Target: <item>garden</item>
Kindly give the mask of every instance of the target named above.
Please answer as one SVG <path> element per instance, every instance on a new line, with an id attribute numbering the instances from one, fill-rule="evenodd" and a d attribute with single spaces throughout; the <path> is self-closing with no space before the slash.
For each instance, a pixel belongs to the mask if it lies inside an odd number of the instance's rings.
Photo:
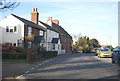
<path id="1" fill-rule="evenodd" d="M 11 44 L 2 44 L 2 60 L 6 62 L 7 61 L 12 62 L 16 61 L 17 62 L 31 62 L 37 60 L 43 60 L 55 57 L 57 56 L 57 51 L 46 51 L 45 48 L 44 48 L 39 45 L 35 46 L 31 48 L 27 48 L 21 47 L 12 46 Z"/>

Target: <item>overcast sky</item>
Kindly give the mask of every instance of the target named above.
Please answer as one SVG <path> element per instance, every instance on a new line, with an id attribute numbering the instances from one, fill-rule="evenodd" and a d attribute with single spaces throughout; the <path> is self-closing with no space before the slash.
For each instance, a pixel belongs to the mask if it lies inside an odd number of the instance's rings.
<path id="1" fill-rule="evenodd" d="M 0 15 L 2 15 L 1 19 L 5 17 L 3 16 L 7 16 L 11 14 L 9 13 L 12 13 L 16 15 L 20 16 L 29 20 L 30 20 L 31 16 L 31 12 L 32 8 L 38 8 L 38 11 L 40 15 L 39 18 L 40 21 L 46 22 L 47 18 L 50 16 L 52 16 L 53 19 L 58 19 L 61 26 L 71 35 L 75 34 L 76 35 L 80 33 L 81 33 L 82 37 L 83 36 L 87 35 L 86 36 L 90 37 L 90 39 L 95 38 L 99 41 L 101 45 L 112 44 L 114 47 L 118 45 L 118 4 L 117 0 L 101 0 L 102 2 L 98 1 L 100 0 L 94 1 L 96 0 L 90 0 L 89 2 L 86 0 L 83 3 L 83 0 L 78 2 L 77 0 L 73 2 L 73 0 L 69 0 L 72 2 L 60 2 L 59 0 L 56 2 L 54 2 L 54 0 L 51 1 L 53 2 L 48 2 L 45 0 L 46 2 L 29 2 L 21 2 L 19 6 L 15 9 L 13 11 L 9 11 L 0 13 Z"/>

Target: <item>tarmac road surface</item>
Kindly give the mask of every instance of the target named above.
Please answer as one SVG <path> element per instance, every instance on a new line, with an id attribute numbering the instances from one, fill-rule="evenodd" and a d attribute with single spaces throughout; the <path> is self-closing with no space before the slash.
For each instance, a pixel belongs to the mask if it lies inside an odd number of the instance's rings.
<path id="1" fill-rule="evenodd" d="M 21 78 L 26 79 L 118 79 L 118 66 L 116 64 L 112 64 L 109 59 L 109 62 L 100 61 L 102 60 L 101 58 L 101 60 L 96 57 L 94 53 L 86 53 L 82 54 L 68 54 L 56 57 L 56 58 L 50 60 L 36 66 L 37 67 L 30 68 L 32 69 L 26 72 L 26 73 L 21 75 L 15 78 L 19 79 L 23 79 Z M 107 59 L 109 58 L 105 58 L 103 59 Z"/>

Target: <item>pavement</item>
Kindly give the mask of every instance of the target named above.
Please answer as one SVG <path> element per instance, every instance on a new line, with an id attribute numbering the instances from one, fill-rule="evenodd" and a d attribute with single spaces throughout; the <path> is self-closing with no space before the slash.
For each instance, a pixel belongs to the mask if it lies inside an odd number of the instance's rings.
<path id="1" fill-rule="evenodd" d="M 95 56 L 95 54 L 91 53 L 92 54 L 88 53 L 90 54 L 85 53 L 87 54 L 70 54 L 57 57 L 51 60 L 47 61 L 32 68 L 26 72 L 16 77 L 18 79 L 118 79 L 118 66 L 114 64 L 111 63 L 109 59 L 109 62 L 105 62 Z"/>

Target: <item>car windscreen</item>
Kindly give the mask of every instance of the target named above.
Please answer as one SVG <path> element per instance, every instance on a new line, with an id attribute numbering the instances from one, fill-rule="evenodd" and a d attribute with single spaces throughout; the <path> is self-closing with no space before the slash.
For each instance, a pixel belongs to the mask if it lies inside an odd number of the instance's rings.
<path id="1" fill-rule="evenodd" d="M 109 49 L 100 49 L 100 51 L 109 51 Z"/>

